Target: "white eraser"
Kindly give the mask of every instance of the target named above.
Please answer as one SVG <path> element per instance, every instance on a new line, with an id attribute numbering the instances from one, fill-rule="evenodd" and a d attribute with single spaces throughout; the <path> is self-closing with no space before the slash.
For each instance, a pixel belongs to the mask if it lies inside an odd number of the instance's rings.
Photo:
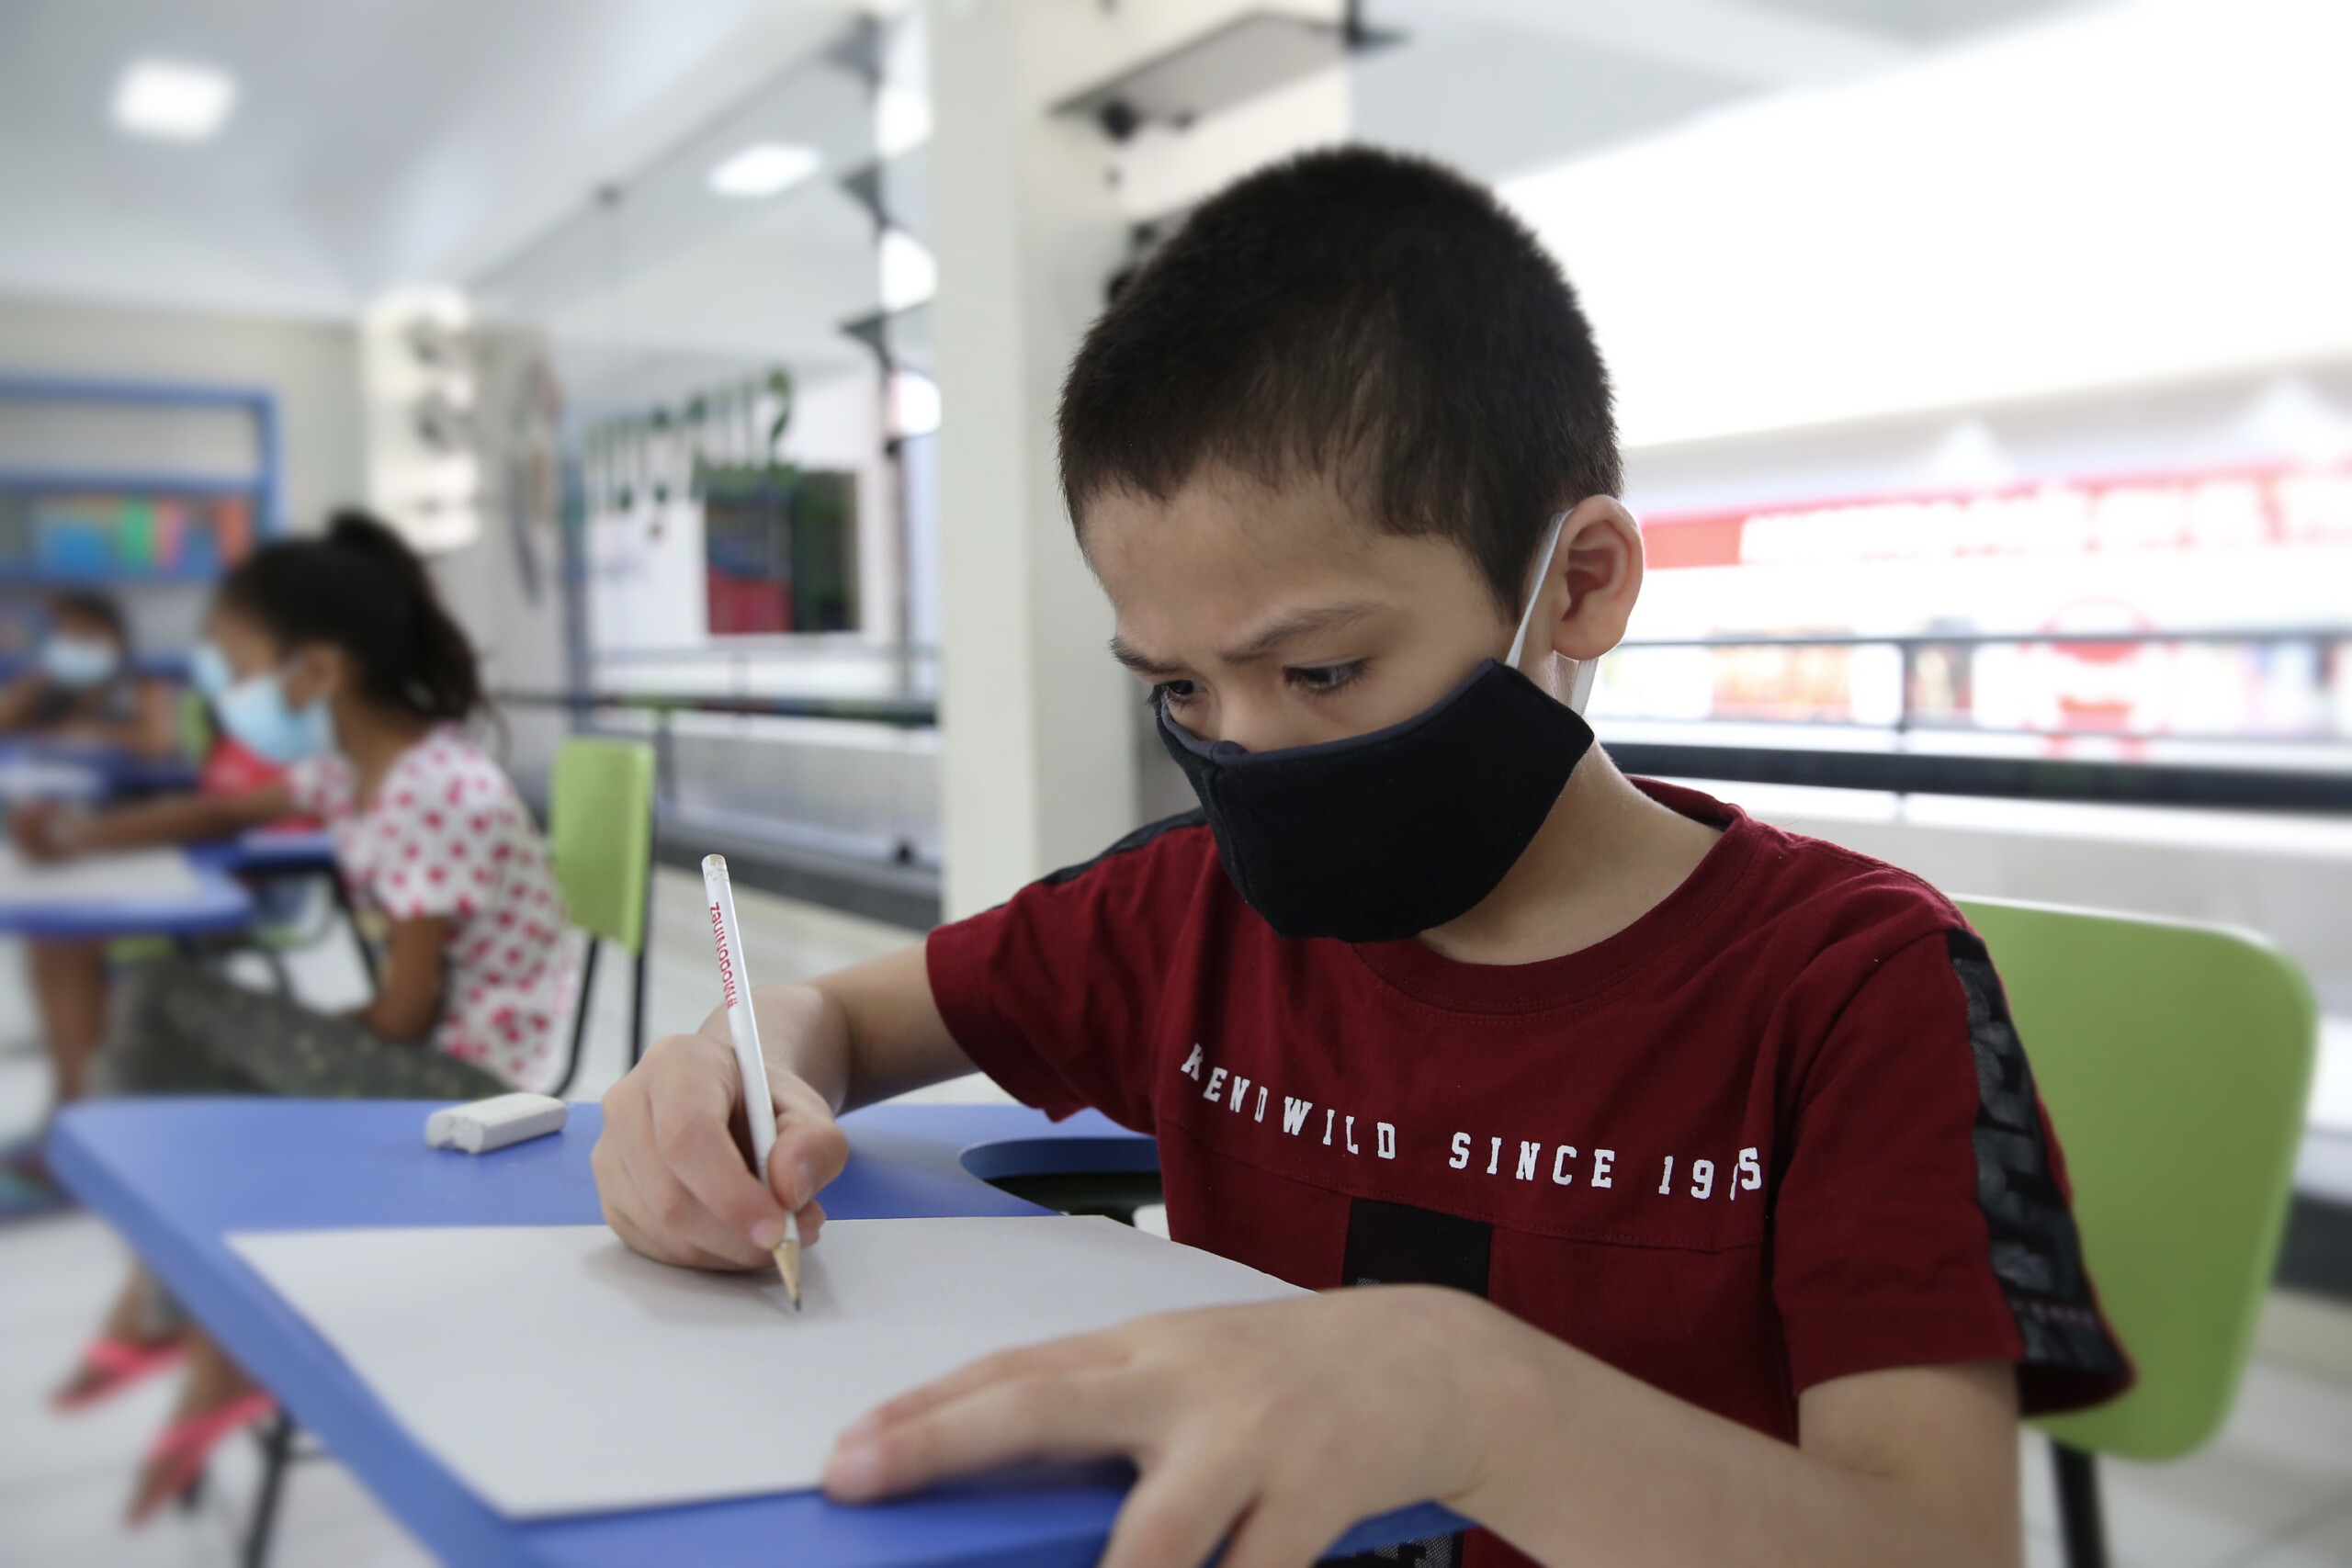
<path id="1" fill-rule="evenodd" d="M 429 1115 L 424 1136 L 428 1145 L 481 1154 L 559 1131 L 566 1124 L 568 1109 L 565 1101 L 542 1094 L 518 1092 L 439 1109 Z"/>

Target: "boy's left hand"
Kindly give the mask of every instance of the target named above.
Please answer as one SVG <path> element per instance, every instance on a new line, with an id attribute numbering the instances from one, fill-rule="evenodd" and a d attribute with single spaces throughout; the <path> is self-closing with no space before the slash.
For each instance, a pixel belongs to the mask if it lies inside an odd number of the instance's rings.
<path id="1" fill-rule="evenodd" d="M 1141 1472 L 1114 1525 L 1102 1568 L 1196 1568 L 1228 1537 L 1222 1568 L 1295 1568 L 1312 1562 L 1359 1519 L 1424 1501 L 1460 1498 L 1478 1484 L 1494 1424 L 1479 1391 L 1509 1375 L 1512 1356 L 1495 1338 L 1517 1326 L 1483 1301 L 1439 1287 L 1358 1288 L 1279 1303 L 1153 1315 L 1105 1331 L 995 1355 L 883 1405 L 841 1434 L 823 1482 L 834 1499 L 863 1503 L 1007 1463 L 1127 1456 Z"/>

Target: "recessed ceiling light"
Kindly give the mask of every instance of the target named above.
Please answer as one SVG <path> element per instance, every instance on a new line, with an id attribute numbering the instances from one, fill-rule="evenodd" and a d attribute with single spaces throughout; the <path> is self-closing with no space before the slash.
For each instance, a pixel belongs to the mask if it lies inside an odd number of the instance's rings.
<path id="1" fill-rule="evenodd" d="M 132 134 L 170 140 L 193 141 L 207 139 L 218 130 L 235 105 L 238 89 L 233 77 L 213 67 L 185 62 L 150 59 L 135 61 L 125 68 L 116 85 L 110 107 L 117 126 Z"/>
<path id="2" fill-rule="evenodd" d="M 712 167 L 707 175 L 707 186 L 717 194 L 734 197 L 753 198 L 770 197 L 798 184 L 815 173 L 822 162 L 820 154 L 812 147 L 763 141 L 748 146 Z"/>

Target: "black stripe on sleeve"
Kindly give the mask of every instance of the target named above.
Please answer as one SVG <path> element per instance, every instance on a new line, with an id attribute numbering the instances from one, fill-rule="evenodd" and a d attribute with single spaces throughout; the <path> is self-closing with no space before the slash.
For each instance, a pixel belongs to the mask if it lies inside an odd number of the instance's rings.
<path id="1" fill-rule="evenodd" d="M 1166 833 L 1207 824 L 1204 811 L 1197 808 L 1166 818 L 1135 829 L 1088 861 L 1057 870 L 1039 879 L 1043 886 L 1057 886 L 1072 881 L 1114 857 L 1143 849 Z"/>
<path id="2" fill-rule="evenodd" d="M 1973 1129 L 1978 1202 L 1990 1235 L 1990 1260 L 2024 1344 L 2021 1381 L 2040 1371 L 2052 1386 L 2035 1391 L 2020 1382 L 2030 1410 L 2079 1404 L 2114 1393 L 2131 1377 L 2129 1364 L 2098 1312 L 2083 1260 L 2077 1226 L 2049 1158 L 2032 1073 L 1989 953 L 1974 932 L 1955 928 L 1946 933 L 1949 955 L 1966 998 L 1968 1031 L 1978 1078 L 1979 1103 Z"/>

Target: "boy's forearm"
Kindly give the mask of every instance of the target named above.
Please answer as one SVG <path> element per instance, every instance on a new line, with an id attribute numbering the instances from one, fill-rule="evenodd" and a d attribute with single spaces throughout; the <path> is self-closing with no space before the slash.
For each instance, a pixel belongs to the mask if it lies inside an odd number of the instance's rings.
<path id="1" fill-rule="evenodd" d="M 765 1063 L 771 1071 L 789 1072 L 809 1085 L 838 1111 L 842 1105 L 848 1079 L 849 1042 L 846 1018 L 814 984 L 797 983 L 753 987 L 751 994 Z M 723 1004 L 706 1017 L 698 1032 L 732 1043 L 727 1010 Z"/>
<path id="2" fill-rule="evenodd" d="M 816 1090 L 839 1112 L 974 1070 L 949 1034 L 932 997 L 922 947 L 917 944 L 806 983 L 756 987 L 751 992 L 768 1066 L 791 1071 Z M 723 1041 L 730 1038 L 724 1007 L 707 1017 L 702 1032 Z"/>
<path id="3" fill-rule="evenodd" d="M 1486 1331 L 1502 1340 L 1486 1360 L 1477 1428 L 1485 1437 L 1477 1484 L 1451 1504 L 1545 1562 L 1601 1562 L 1636 1565 L 1717 1562 L 1810 1568 L 1952 1568 L 2015 1565 L 2019 1554 L 2013 1476 L 2007 1496 L 1953 1500 L 1951 1487 L 1839 1464 L 1689 1404 L 1489 1308 Z M 2000 1432 L 2003 1467 L 2014 1461 L 2014 1416 Z"/>

